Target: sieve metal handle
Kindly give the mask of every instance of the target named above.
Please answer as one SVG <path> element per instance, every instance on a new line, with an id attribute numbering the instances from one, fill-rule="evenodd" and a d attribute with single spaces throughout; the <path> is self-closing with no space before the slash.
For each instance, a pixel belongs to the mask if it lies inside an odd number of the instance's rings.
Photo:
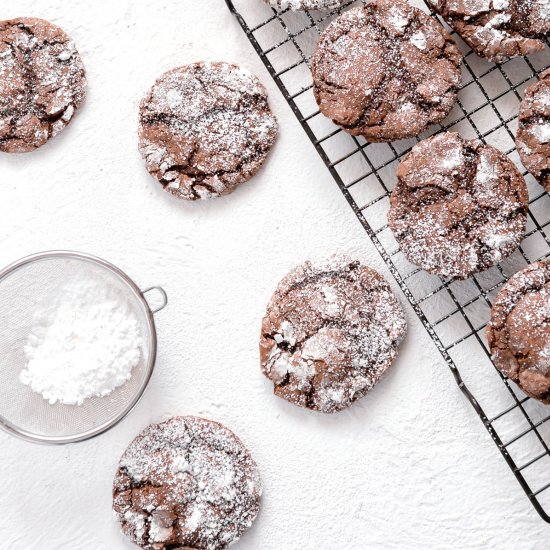
<path id="1" fill-rule="evenodd" d="M 159 286 L 152 286 L 142 291 L 142 295 L 145 297 L 146 294 L 154 290 L 158 292 L 161 296 L 162 300 L 161 304 L 154 309 L 151 309 L 151 312 L 154 314 L 158 313 L 166 307 L 168 303 L 168 298 L 167 294 L 163 288 Z"/>

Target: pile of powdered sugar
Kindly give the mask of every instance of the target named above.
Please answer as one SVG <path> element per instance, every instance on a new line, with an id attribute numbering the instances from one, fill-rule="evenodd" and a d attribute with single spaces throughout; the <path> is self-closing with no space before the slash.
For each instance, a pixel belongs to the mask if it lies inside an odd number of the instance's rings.
<path id="1" fill-rule="evenodd" d="M 24 350 L 28 362 L 20 374 L 20 381 L 42 396 L 52 404 L 81 405 L 85 399 L 93 397 L 104 397 L 130 379 L 132 370 L 140 361 L 142 341 L 138 320 L 128 304 L 120 295 L 119 291 L 100 278 L 85 277 L 80 274 L 63 285 L 52 300 L 41 305 L 34 316 L 34 324 L 28 337 Z"/>

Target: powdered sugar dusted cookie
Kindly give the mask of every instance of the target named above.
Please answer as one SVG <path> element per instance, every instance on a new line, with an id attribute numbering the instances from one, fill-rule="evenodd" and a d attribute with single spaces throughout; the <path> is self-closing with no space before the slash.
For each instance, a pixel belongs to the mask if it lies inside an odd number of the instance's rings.
<path id="1" fill-rule="evenodd" d="M 503 373 L 515 382 L 529 395 L 550 405 L 550 260 L 545 260 L 531 265 L 511 278 L 499 293 L 492 306 L 491 320 L 487 327 L 488 342 L 495 366 Z"/>
<path id="2" fill-rule="evenodd" d="M 546 0 L 429 0 L 434 8 L 456 31 L 476 53 L 494 62 L 501 62 L 511 57 L 522 56 L 544 49 L 544 44 L 541 39 L 550 32 L 550 2 Z"/>
<path id="3" fill-rule="evenodd" d="M 259 170 L 274 142 L 278 129 L 276 120 L 269 108 L 265 90 L 256 77 L 234 65 L 219 62 L 213 63 L 200 62 L 171 70 L 162 75 L 143 99 L 140 108 L 139 147 L 150 173 L 157 178 L 166 190 L 177 197 L 192 200 L 228 194 L 240 184 L 248 180 Z"/>
<path id="4" fill-rule="evenodd" d="M 73 42 L 62 29 L 45 20 L 33 18 L 19 18 L 0 22 L 0 151 L 11 153 L 29 152 L 43 145 L 67 126 L 85 97 L 86 81 L 84 66 Z"/>
<path id="5" fill-rule="evenodd" d="M 272 6 L 281 10 L 289 9 L 294 11 L 305 10 L 303 11 L 320 10 L 324 10 L 335 9 L 344 4 L 348 0 L 263 0 Z"/>
<path id="6" fill-rule="evenodd" d="M 356 7 L 342 14 L 329 25 L 322 35 L 312 61 L 314 93 L 321 112 L 352 135 L 361 135 L 370 141 L 390 141 L 415 136 L 446 117 L 455 103 L 461 79 L 460 67 L 462 55 L 450 36 L 434 18 L 400 0 L 374 0 L 360 7 Z"/>
<path id="7" fill-rule="evenodd" d="M 456 133 L 442 133 L 418 143 L 403 160 L 397 169 L 397 183 L 391 195 L 391 205 L 388 217 L 390 226 L 406 257 L 413 263 L 431 273 L 447 277 L 463 279 L 496 264 L 511 254 L 519 245 L 525 234 L 528 205 L 528 195 L 525 180 L 512 162 L 500 151 L 477 140 L 465 140 Z"/>
<path id="8" fill-rule="evenodd" d="M 528 87 L 520 106 L 518 132 L 516 138 L 516 144 L 523 164 L 549 193 L 550 191 L 550 69 L 539 76 L 541 80 Z"/>
<path id="9" fill-rule="evenodd" d="M 132 542 L 147 550 L 174 550 L 178 549 L 215 550 L 225 549 L 238 539 L 252 524 L 259 510 L 261 487 L 257 466 L 242 442 L 229 430 L 216 422 L 196 417 L 173 417 L 166 422 L 150 425 L 131 443 L 121 458 L 113 485 L 113 507 L 124 532 Z"/>
<path id="10" fill-rule="evenodd" d="M 344 409 L 363 396 L 377 383 L 396 357 L 398 347 L 406 332 L 406 322 L 403 310 L 384 278 L 369 267 L 341 258 L 332 258 L 323 264 L 306 263 L 293 269 L 281 282 L 272 297 L 263 320 L 260 343 L 261 367 L 264 375 L 273 382 L 275 394 L 297 405 L 321 412 L 332 413 Z"/>

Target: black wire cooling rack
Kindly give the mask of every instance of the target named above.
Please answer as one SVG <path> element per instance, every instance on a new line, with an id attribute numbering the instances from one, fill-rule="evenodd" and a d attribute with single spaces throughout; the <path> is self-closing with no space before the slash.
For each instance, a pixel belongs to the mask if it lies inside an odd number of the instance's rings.
<path id="1" fill-rule="evenodd" d="M 475 55 L 456 34 L 452 34 L 464 53 L 463 84 L 456 107 L 442 124 L 415 139 L 383 144 L 369 144 L 362 139 L 346 134 L 320 113 L 313 96 L 309 63 L 321 32 L 338 13 L 359 2 L 349 0 L 341 9 L 328 13 L 277 12 L 259 0 L 225 0 L 270 73 L 367 233 L 378 250 L 451 370 L 458 385 L 474 408 L 536 510 L 545 521 L 550 522 L 550 408 L 527 397 L 493 367 L 485 338 L 485 325 L 489 319 L 491 302 L 504 282 L 515 272 L 536 260 L 550 256 L 550 196 L 527 174 L 530 193 L 530 210 L 527 235 L 518 251 L 500 265 L 464 281 L 448 281 L 428 274 L 406 261 L 388 227 L 386 217 L 397 164 L 416 142 L 434 133 L 447 130 L 458 131 L 466 138 L 478 138 L 505 151 L 516 163 L 520 164 L 514 143 L 518 110 L 523 90 L 550 64 L 550 48 L 529 58 L 516 58 L 500 65 L 491 64 Z"/>

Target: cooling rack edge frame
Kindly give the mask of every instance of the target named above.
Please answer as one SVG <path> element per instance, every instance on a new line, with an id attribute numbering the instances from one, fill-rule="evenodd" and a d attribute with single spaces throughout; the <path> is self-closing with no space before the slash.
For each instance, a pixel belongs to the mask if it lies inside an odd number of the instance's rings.
<path id="1" fill-rule="evenodd" d="M 402 291 L 450 369 L 456 383 L 477 414 L 522 488 L 532 505 L 543 520 L 550 524 L 550 515 L 546 512 L 536 496 L 532 492 L 528 483 L 504 445 L 500 437 L 490 422 L 482 407 L 463 381 L 457 366 L 445 348 L 395 266 L 392 260 L 363 214 L 356 206 L 350 193 L 335 168 L 331 164 L 326 154 L 307 125 L 302 122 L 299 109 L 295 102 L 289 95 L 284 85 L 241 14 L 236 8 L 232 0 L 225 0 L 227 7 L 236 20 L 264 65 L 325 165 L 328 169 L 343 195 L 396 281 Z"/>

